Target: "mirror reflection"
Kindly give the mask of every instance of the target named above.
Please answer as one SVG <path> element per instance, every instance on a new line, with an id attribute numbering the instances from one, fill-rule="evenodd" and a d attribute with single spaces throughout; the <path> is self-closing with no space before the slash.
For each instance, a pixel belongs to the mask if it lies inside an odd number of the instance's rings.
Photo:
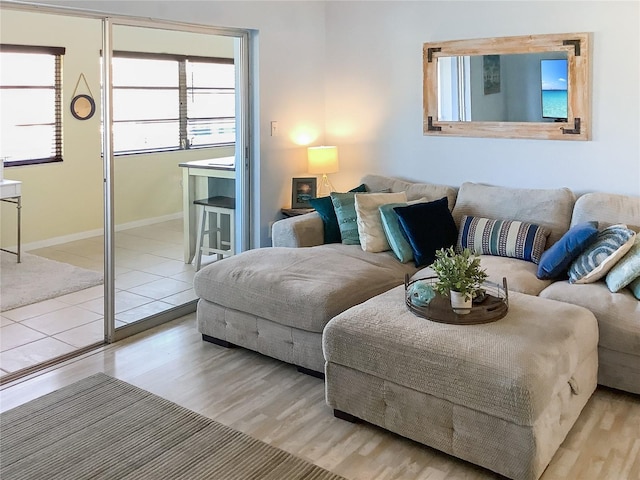
<path id="1" fill-rule="evenodd" d="M 443 56 L 437 58 L 438 102 L 438 120 L 459 122 L 480 121 L 503 122 L 566 122 L 568 115 L 568 57 L 566 51 L 546 51 L 548 52 L 489 55 Z"/>

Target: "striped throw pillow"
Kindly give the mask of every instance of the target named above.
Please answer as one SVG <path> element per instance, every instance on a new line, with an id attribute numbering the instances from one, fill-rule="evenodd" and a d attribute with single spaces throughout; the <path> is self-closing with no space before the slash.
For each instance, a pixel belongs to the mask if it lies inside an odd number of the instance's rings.
<path id="1" fill-rule="evenodd" d="M 466 248 L 477 254 L 500 256 L 521 259 L 538 264 L 545 247 L 546 240 L 550 233 L 548 229 L 534 224 L 518 221 L 490 219 L 471 216 L 464 216 L 461 221 L 457 245 L 457 249 L 461 251 Z"/>
<path id="2" fill-rule="evenodd" d="M 594 242 L 574 260 L 569 268 L 569 282 L 576 284 L 592 283 L 604 277 L 613 267 L 632 247 L 634 243 L 636 234 L 633 230 L 628 229 L 625 225 L 624 224 L 613 225 L 599 232 Z"/>

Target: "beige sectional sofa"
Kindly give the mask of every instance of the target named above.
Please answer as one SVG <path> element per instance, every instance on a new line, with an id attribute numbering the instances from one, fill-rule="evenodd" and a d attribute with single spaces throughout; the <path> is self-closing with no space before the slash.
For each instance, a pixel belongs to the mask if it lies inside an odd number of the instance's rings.
<path id="1" fill-rule="evenodd" d="M 481 255 L 481 265 L 497 284 L 507 277 L 511 304 L 506 318 L 478 329 L 441 324 L 418 318 L 404 306 L 404 276 L 429 276 L 429 270 L 416 267 L 413 262 L 401 263 L 391 251 L 368 253 L 361 245 L 323 244 L 323 220 L 316 212 L 275 222 L 273 226 L 273 247 L 251 250 L 209 265 L 197 272 L 193 283 L 198 296 L 197 323 L 203 339 L 229 347 L 238 345 L 296 365 L 303 372 L 326 377 L 326 400 L 336 416 L 349 420 L 362 419 L 517 480 L 538 480 L 598 384 L 640 395 L 640 303 L 628 288 L 612 294 L 603 280 L 581 286 L 564 280 L 542 280 L 537 277 L 538 264 L 506 256 Z M 547 231 L 545 249 L 555 244 L 573 225 L 596 220 L 601 228 L 621 223 L 638 232 L 640 224 L 640 197 L 588 192 L 578 198 L 570 189 L 517 189 L 466 182 L 459 187 L 412 182 L 371 174 L 362 179 L 369 192 L 405 192 L 407 200 L 435 201 L 445 197 L 456 226 L 467 216 L 519 221 L 537 225 Z"/>
<path id="2" fill-rule="evenodd" d="M 363 252 L 359 245 L 323 244 L 323 224 L 317 212 L 277 221 L 273 226 L 273 247 L 248 251 L 204 268 L 196 274 L 194 284 L 199 300 L 197 314 L 198 328 L 205 339 L 226 345 L 239 345 L 296 365 L 304 371 L 323 373 L 322 334 L 325 325 L 335 316 L 353 306 L 403 283 L 405 274 L 420 274 L 412 262 L 401 264 L 390 251 L 378 253 Z M 521 220 L 543 226 L 551 230 L 546 247 L 550 247 L 574 224 L 588 220 L 598 221 L 601 226 L 623 223 L 638 232 L 640 224 L 640 198 L 604 193 L 588 193 L 578 197 L 568 189 L 523 189 L 502 187 L 466 182 L 458 188 L 443 185 L 411 182 L 379 175 L 367 175 L 361 179 L 370 191 L 406 192 L 408 200 L 436 200 L 446 196 L 456 224 L 465 215 Z M 506 277 L 510 290 L 586 307 L 596 315 L 600 331 L 598 384 L 640 394 L 640 303 L 627 288 L 612 294 L 603 281 L 585 285 L 574 285 L 564 281 L 539 280 L 536 276 L 537 264 L 513 258 L 483 255 L 481 262 L 494 282 Z"/>

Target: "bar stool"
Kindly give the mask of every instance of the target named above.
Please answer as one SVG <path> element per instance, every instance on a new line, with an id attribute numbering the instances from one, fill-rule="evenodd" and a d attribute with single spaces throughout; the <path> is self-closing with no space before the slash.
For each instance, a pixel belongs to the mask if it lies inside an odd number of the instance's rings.
<path id="1" fill-rule="evenodd" d="M 216 253 L 218 261 L 227 256 L 234 255 L 235 208 L 235 199 L 231 197 L 221 196 L 216 196 L 205 199 L 195 200 L 194 204 L 202 207 L 198 226 L 195 255 L 195 268 L 197 272 L 201 267 L 202 255 Z M 224 235 L 230 239 L 225 241 L 223 234 L 225 229 L 223 225 L 223 216 L 228 217 L 228 235 Z M 203 238 L 206 234 L 208 237 L 207 245 L 203 244 Z M 211 214 L 215 214 L 215 223 L 212 223 Z"/>

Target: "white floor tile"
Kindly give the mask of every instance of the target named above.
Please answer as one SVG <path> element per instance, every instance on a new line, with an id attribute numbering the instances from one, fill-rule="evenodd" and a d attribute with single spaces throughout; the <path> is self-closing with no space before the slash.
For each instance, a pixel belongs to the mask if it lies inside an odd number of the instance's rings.
<path id="1" fill-rule="evenodd" d="M 121 290 L 125 290 L 158 280 L 162 279 L 163 277 L 145 272 L 137 270 L 132 270 L 130 271 L 116 276 L 115 284 L 117 288 Z"/>
<path id="2" fill-rule="evenodd" d="M 194 271 L 194 267 L 190 264 L 186 264 L 182 261 L 178 260 L 167 260 L 162 258 L 160 262 L 157 262 L 153 265 L 140 269 L 146 272 L 166 277 L 170 277 L 183 272 Z"/>
<path id="3" fill-rule="evenodd" d="M 193 288 L 190 289 L 171 296 L 166 297 L 162 299 L 165 302 L 170 303 L 176 306 L 184 304 L 198 299 L 198 298 L 193 289 Z"/>
<path id="4" fill-rule="evenodd" d="M 69 307 L 23 321 L 22 324 L 50 336 L 92 322 L 101 318 L 101 315 L 79 307 L 73 306 Z"/>
<path id="5" fill-rule="evenodd" d="M 162 279 L 148 283 L 129 289 L 129 292 L 158 300 L 159 300 L 168 296 L 176 294 L 191 288 L 191 284 L 169 278 L 162 278 Z"/>
<path id="6" fill-rule="evenodd" d="M 81 348 L 104 340 L 104 320 L 100 319 L 90 323 L 65 331 L 54 336 L 54 338 L 71 345 L 77 348 Z M 116 328 L 124 325 L 123 322 L 116 321 Z"/>
<path id="7" fill-rule="evenodd" d="M 116 320 L 126 323 L 132 323 L 143 319 L 147 317 L 173 308 L 175 305 L 161 301 L 156 301 L 116 314 Z"/>
<path id="8" fill-rule="evenodd" d="M 18 323 L 14 323 L 0 328 L 0 351 L 6 351 L 19 346 L 24 345 L 45 337 L 43 333 L 37 331 Z"/>
<path id="9" fill-rule="evenodd" d="M 3 312 L 3 315 L 11 320 L 18 322 L 40 315 L 64 308 L 69 305 L 56 299 L 51 299 L 45 301 L 32 304 Z"/>
<path id="10" fill-rule="evenodd" d="M 96 286 L 86 289 L 71 293 L 57 298 L 57 300 L 61 301 L 70 305 L 76 305 L 87 301 L 96 299 L 104 296 L 104 285 L 96 285 Z"/>
<path id="11" fill-rule="evenodd" d="M 1 315 L 0 318 L 0 327 L 1 327 L 12 324 L 15 322 L 11 320 L 3 315 Z"/>
<path id="12" fill-rule="evenodd" d="M 46 337 L 28 344 L 11 349 L 0 353 L 0 367 L 7 372 L 13 372 L 52 359 L 56 357 L 74 351 L 75 347 L 50 337 Z"/>

